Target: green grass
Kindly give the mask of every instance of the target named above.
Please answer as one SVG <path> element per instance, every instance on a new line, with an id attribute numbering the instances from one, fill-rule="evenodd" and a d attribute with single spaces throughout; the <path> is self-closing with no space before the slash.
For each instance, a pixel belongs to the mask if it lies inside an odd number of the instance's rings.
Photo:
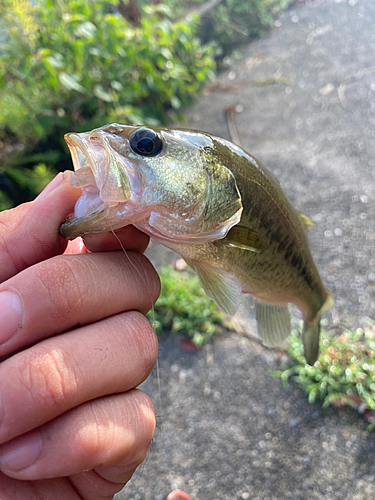
<path id="1" fill-rule="evenodd" d="M 153 324 L 157 334 L 160 335 L 167 331 L 173 334 L 179 333 L 190 339 L 198 348 L 206 342 L 215 334 L 223 332 L 225 318 L 224 314 L 220 312 L 214 302 L 207 297 L 201 286 L 198 277 L 191 271 L 177 271 L 170 267 L 164 267 L 159 271 L 161 282 L 161 293 L 159 298 L 154 307 L 154 311 L 150 311 L 149 318 Z"/>
<path id="2" fill-rule="evenodd" d="M 291 381 L 296 382 L 302 389 L 308 393 L 308 403 L 313 403 L 317 400 L 321 400 L 323 408 L 330 406 L 341 406 L 348 405 L 363 413 L 370 423 L 369 429 L 375 428 L 375 324 L 352 331 L 348 330 L 337 336 L 332 332 L 322 331 L 321 340 L 321 351 L 317 362 L 312 366 L 307 365 L 303 353 L 303 347 L 301 339 L 295 330 L 291 333 L 288 353 L 290 357 L 290 362 L 284 370 L 273 372 L 274 376 L 280 377 L 285 386 Z"/>

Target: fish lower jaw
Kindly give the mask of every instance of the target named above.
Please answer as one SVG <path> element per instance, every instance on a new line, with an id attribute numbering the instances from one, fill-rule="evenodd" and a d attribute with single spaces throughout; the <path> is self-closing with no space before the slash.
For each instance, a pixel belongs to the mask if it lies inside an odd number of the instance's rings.
<path id="1" fill-rule="evenodd" d="M 142 211 L 136 201 L 112 203 L 104 201 L 98 197 L 93 195 L 92 200 L 84 199 L 81 207 L 78 200 L 74 215 L 62 224 L 60 228 L 60 234 L 65 238 L 71 239 L 88 234 L 106 232 L 116 230 L 131 224 L 135 224 L 147 218 L 147 211 Z"/>

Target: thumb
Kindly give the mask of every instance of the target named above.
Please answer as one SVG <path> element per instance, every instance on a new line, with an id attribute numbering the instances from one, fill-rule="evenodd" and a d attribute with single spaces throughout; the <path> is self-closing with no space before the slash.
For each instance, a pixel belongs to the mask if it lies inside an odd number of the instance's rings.
<path id="1" fill-rule="evenodd" d="M 0 283 L 26 268 L 34 264 L 64 252 L 68 242 L 59 235 L 59 226 L 74 209 L 74 205 L 82 191 L 72 187 L 69 181 L 71 172 L 67 171 L 57 175 L 39 196 L 33 201 L 0 213 Z"/>

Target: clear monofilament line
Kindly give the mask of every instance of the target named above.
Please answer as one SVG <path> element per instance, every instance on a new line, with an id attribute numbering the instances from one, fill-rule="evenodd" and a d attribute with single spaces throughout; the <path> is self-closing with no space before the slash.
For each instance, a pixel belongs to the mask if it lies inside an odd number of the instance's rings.
<path id="1" fill-rule="evenodd" d="M 147 289 L 149 294 L 148 285 L 145 280 L 144 276 L 134 264 L 129 257 L 120 239 L 111 227 L 111 231 L 121 247 L 122 251 L 126 256 L 130 264 L 136 272 L 144 284 L 146 289 Z M 163 407 L 161 393 L 161 382 L 160 377 L 159 358 L 157 358 L 155 366 L 156 368 L 156 374 L 158 387 L 158 391 L 160 412 L 159 416 L 162 420 L 163 414 Z M 154 305 L 152 300 L 151 295 L 149 295 L 150 303 L 151 307 L 150 308 L 152 316 L 151 325 L 156 332 L 156 327 L 155 312 Z"/>

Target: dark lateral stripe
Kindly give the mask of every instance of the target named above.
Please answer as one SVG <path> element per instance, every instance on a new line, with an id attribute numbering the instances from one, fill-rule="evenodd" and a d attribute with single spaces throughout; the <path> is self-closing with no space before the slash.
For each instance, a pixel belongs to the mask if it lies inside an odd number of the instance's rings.
<path id="1" fill-rule="evenodd" d="M 264 211 L 259 211 L 259 207 L 249 209 L 247 216 L 250 218 L 256 218 L 260 223 L 266 239 L 270 242 L 271 246 L 276 247 L 279 254 L 284 256 L 285 259 L 290 263 L 292 267 L 296 269 L 301 277 L 307 284 L 310 288 L 314 288 L 314 282 L 313 278 L 305 265 L 301 255 L 295 253 L 295 243 L 288 238 L 289 237 L 283 238 L 283 231 L 281 227 L 276 224 L 272 218 Z"/>

